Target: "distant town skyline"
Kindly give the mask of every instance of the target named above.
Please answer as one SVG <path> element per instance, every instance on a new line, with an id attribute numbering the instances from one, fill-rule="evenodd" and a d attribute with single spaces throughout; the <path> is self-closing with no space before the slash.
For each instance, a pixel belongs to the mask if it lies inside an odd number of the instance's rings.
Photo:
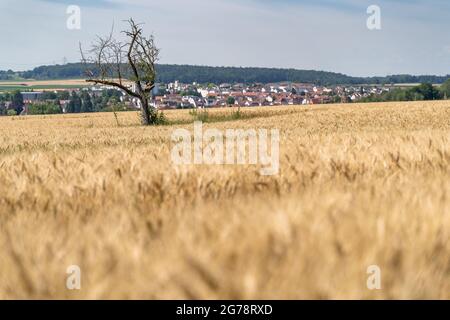
<path id="1" fill-rule="evenodd" d="M 162 50 L 160 63 L 220 66 L 269 67 L 322 70 L 342 73 L 354 76 L 382 76 L 392 74 L 422 74 L 445 75 L 450 73 L 450 12 L 450 2 L 445 0 L 344 0 L 340 1 L 322 0 L 309 1 L 303 0 L 163 0 L 59 0 L 3 0 L 0 4 L 0 27 L 5 35 L 0 53 L 0 70 L 11 69 L 17 71 L 28 70 L 40 65 L 59 64 L 66 62 L 78 62 L 80 58 L 78 49 L 79 41 L 87 48 L 97 35 L 107 34 L 114 23 L 117 33 L 127 26 L 121 22 L 130 17 L 145 24 L 145 30 L 155 35 L 158 45 Z M 375 5 L 381 9 L 381 30 L 368 30 L 366 23 L 368 18 L 367 7 Z M 81 10 L 81 29 L 70 30 L 66 25 L 70 14 L 66 13 L 68 5 L 77 5 Z"/>

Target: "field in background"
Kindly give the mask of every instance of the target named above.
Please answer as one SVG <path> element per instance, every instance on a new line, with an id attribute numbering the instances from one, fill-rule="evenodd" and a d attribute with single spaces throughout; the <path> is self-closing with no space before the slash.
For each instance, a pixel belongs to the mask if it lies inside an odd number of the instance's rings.
<path id="1" fill-rule="evenodd" d="M 65 89 L 76 89 L 91 86 L 82 79 L 68 79 L 66 80 L 44 80 L 40 81 L 32 80 L 26 80 L 4 81 L 0 81 L 0 91 L 7 91 L 20 90 L 27 91 L 31 90 L 40 91 L 50 90 Z"/>
<path id="2" fill-rule="evenodd" d="M 389 298 L 450 299 L 450 101 L 405 103 L 333 105 L 244 109 L 242 120 L 220 121 L 204 124 L 205 128 L 278 128 L 280 132 L 280 176 L 262 177 L 254 166 L 195 166 L 175 167 L 170 163 L 171 134 L 176 127 L 192 130 L 188 111 L 166 112 L 168 119 L 179 125 L 141 128 L 137 113 L 118 113 L 119 127 L 113 114 L 0 117 L 0 245 L 2 252 L 0 263 L 0 298 L 174 298 L 207 299 Z M 82 291 L 70 291 L 65 288 L 67 266 L 80 265 L 82 272 Z M 382 273 L 382 290 L 370 291 L 367 287 L 367 267 L 378 264 Z M 208 112 L 218 118 L 231 111 L 218 109 Z"/>

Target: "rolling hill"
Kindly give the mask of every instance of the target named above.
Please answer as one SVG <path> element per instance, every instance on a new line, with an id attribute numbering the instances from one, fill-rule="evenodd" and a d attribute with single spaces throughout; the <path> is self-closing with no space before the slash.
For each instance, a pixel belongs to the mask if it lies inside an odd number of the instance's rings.
<path id="1" fill-rule="evenodd" d="M 290 69 L 271 68 L 235 67 L 217 67 L 203 66 L 158 64 L 157 68 L 158 74 L 158 81 L 166 83 L 175 81 L 177 80 L 184 83 L 190 83 L 194 82 L 203 83 L 269 83 L 289 81 L 295 82 L 310 83 L 321 85 L 334 85 L 343 84 L 347 85 L 356 84 L 375 84 L 418 83 L 427 82 L 439 84 L 450 78 L 450 74 L 446 76 L 440 76 L 426 75 L 422 76 L 408 75 L 392 75 L 384 77 L 354 77 L 339 73 L 323 71 Z M 74 79 L 83 77 L 83 65 L 79 63 L 72 63 L 63 65 L 53 65 L 36 67 L 32 70 L 20 72 L 8 71 L 0 71 L 0 80 L 31 79 L 39 80 Z"/>

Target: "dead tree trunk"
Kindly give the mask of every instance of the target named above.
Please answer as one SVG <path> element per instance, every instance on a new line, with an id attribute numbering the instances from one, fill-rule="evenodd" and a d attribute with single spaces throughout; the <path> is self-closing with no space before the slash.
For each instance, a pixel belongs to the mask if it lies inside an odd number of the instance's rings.
<path id="1" fill-rule="evenodd" d="M 143 95 L 141 99 L 140 99 L 142 111 L 141 109 L 141 120 L 143 125 L 148 125 L 156 123 L 156 120 L 154 114 L 156 113 L 153 107 L 151 106 L 150 105 L 149 101 L 150 97 Z"/>

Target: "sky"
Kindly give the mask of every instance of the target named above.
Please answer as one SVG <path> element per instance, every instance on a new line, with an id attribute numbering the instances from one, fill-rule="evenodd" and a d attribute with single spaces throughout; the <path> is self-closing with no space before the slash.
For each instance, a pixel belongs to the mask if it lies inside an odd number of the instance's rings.
<path id="1" fill-rule="evenodd" d="M 119 31 L 126 28 L 125 20 L 131 17 L 144 24 L 144 29 L 148 34 L 153 33 L 161 50 L 160 63 L 206 65 L 215 66 L 274 67 L 333 71 L 355 76 L 379 76 L 395 74 L 428 74 L 443 75 L 450 74 L 450 1 L 444 0 L 109 0 L 0 0 L 0 28 L 2 37 L 0 51 L 0 70 L 27 70 L 40 65 L 61 64 L 65 61 L 80 62 L 79 43 L 88 48 L 98 35 L 107 35 L 113 24 L 118 38 L 122 37 Z M 367 10 L 370 5 L 377 5 L 380 9 L 381 30 L 370 30 L 367 26 L 368 15 Z M 68 29 L 67 20 L 74 17 L 66 12 L 69 5 L 77 5 L 80 9 L 80 29 Z"/>

